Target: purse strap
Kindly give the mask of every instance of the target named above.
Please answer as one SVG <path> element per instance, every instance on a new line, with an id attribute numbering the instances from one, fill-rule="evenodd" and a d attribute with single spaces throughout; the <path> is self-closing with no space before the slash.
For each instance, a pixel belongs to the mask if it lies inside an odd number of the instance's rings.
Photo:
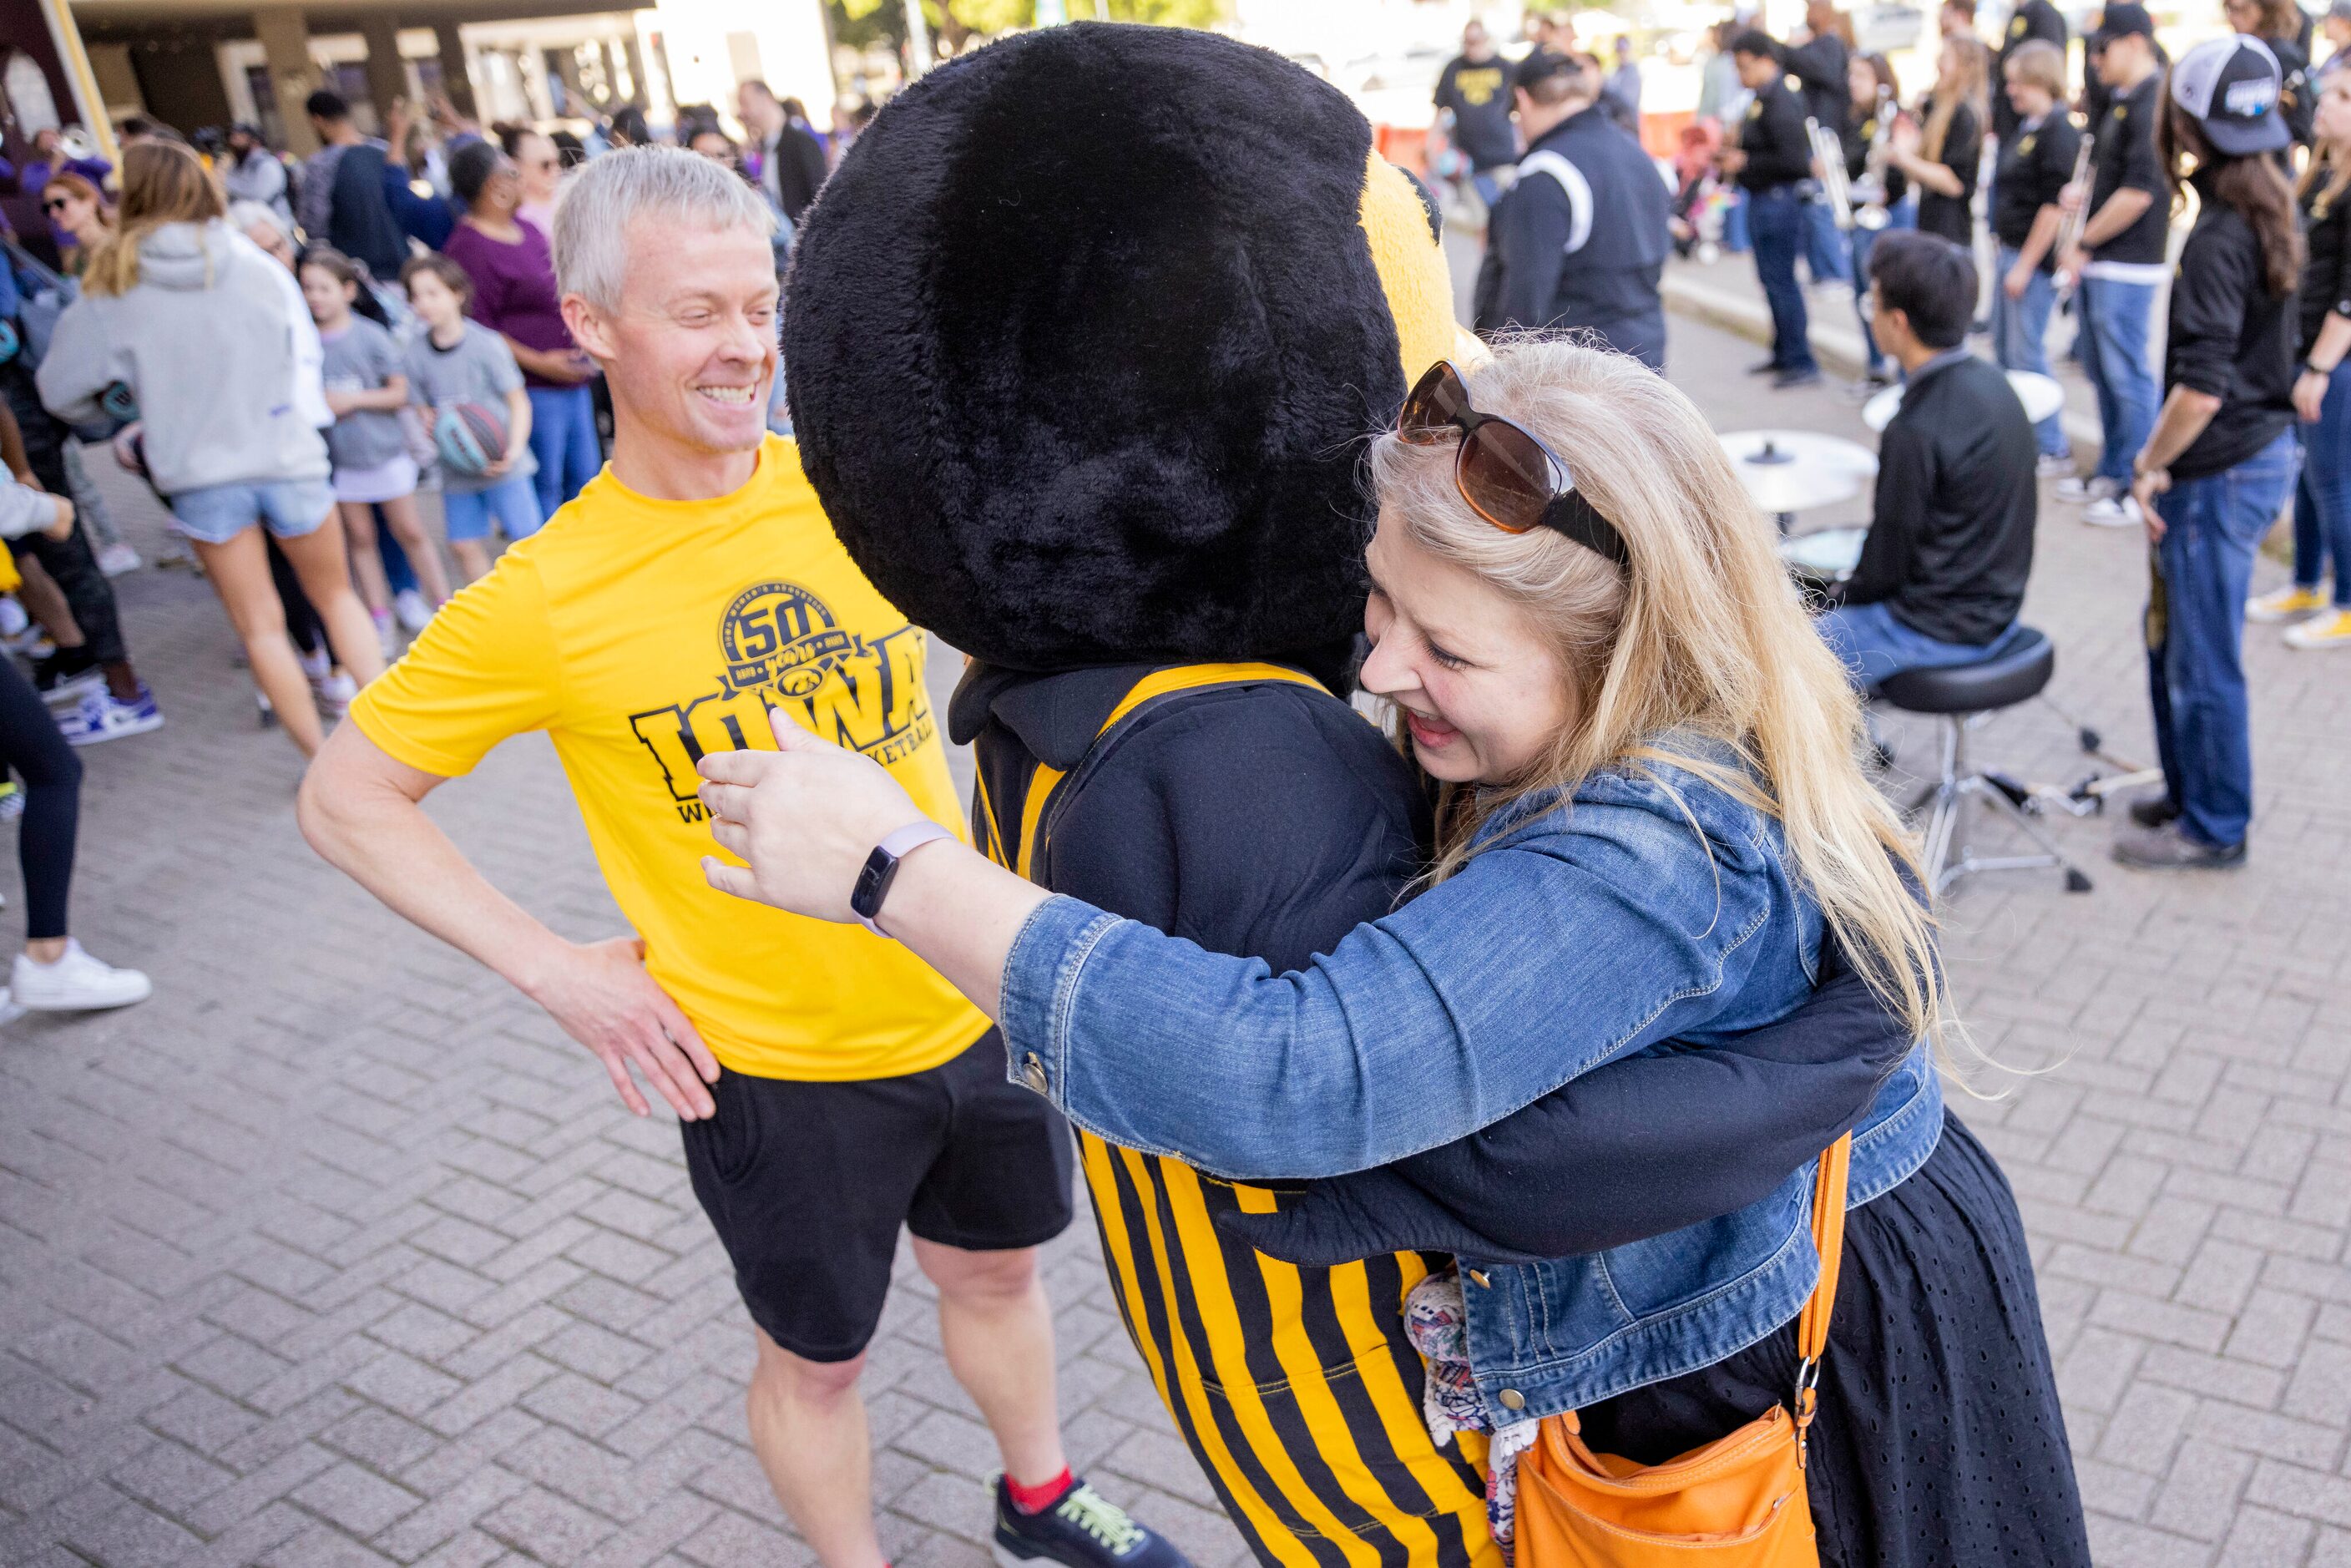
<path id="1" fill-rule="evenodd" d="M 1840 1270 L 1846 1204 L 1852 1134 L 1843 1135 L 1823 1154 L 1818 1166 L 1813 1204 L 1813 1237 L 1820 1261 L 1819 1278 L 1798 1319 L 1797 1343 L 1800 1357 L 1793 1403 L 1799 1467 L 1803 1467 L 1807 1455 L 1807 1429 L 1816 1411 L 1820 1365 L 1826 1350 Z"/>

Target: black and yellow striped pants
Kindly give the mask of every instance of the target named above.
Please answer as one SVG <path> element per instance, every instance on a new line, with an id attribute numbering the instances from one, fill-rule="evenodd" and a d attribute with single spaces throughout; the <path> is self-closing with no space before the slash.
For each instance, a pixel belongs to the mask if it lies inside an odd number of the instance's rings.
<path id="1" fill-rule="evenodd" d="M 1119 1148 L 1081 1132 L 1081 1152 L 1109 1270 L 1125 1323 L 1176 1424 L 1260 1562 L 1275 1568 L 1497 1568 L 1501 1557 L 1487 1528 L 1481 1474 L 1455 1449 L 1433 1444 L 1421 1414 L 1422 1364 L 1404 1333 L 1403 1296 L 1428 1270 L 1419 1254 L 1400 1253 L 1328 1270 L 1299 1268 L 1264 1257 L 1214 1226 L 1218 1211 L 1270 1212 L 1276 1201 L 1265 1189 L 1207 1178 L 1180 1162 Z"/>

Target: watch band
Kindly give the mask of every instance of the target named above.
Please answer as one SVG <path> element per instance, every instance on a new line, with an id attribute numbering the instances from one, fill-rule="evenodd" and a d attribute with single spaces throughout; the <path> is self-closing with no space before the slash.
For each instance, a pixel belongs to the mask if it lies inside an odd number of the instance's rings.
<path id="1" fill-rule="evenodd" d="M 858 891 L 852 894 L 852 911 L 865 928 L 886 939 L 891 936 L 875 923 L 896 872 L 898 862 L 914 849 L 935 840 L 955 838 L 952 831 L 926 818 L 904 826 L 885 836 L 871 853 L 859 878 Z M 873 885 L 867 909 L 857 907 L 869 882 Z"/>

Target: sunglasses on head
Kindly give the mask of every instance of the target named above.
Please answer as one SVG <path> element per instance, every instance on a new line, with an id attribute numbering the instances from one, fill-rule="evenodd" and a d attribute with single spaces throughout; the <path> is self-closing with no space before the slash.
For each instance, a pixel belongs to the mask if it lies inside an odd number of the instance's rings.
<path id="1" fill-rule="evenodd" d="M 1458 437 L 1454 479 L 1461 497 L 1479 517 L 1507 533 L 1522 534 L 1539 527 L 1548 528 L 1624 567 L 1629 565 L 1629 553 L 1621 535 L 1577 490 L 1571 469 L 1537 438 L 1508 419 L 1479 413 L 1471 403 L 1464 377 L 1450 361 L 1439 361 L 1426 372 L 1405 398 L 1395 434 L 1408 445 L 1433 446 Z"/>

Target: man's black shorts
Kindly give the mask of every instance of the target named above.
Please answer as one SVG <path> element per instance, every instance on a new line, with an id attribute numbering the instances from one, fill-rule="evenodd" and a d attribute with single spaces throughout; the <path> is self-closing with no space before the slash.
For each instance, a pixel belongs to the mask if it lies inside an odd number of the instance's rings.
<path id="1" fill-rule="evenodd" d="M 840 1362 L 862 1353 L 878 1323 L 889 1286 L 899 1227 L 934 1243 L 974 1251 L 1039 1246 L 1064 1230 L 1072 1218 L 1072 1137 L 1061 1116 L 1041 1097 L 1008 1082 L 1002 1038 L 992 1028 L 963 1053 L 938 1068 L 901 1077 L 852 1082 L 788 1082 L 721 1071 L 714 1118 L 681 1123 L 684 1153 L 695 1191 L 727 1250 L 750 1316 L 779 1346 L 810 1361 Z"/>

